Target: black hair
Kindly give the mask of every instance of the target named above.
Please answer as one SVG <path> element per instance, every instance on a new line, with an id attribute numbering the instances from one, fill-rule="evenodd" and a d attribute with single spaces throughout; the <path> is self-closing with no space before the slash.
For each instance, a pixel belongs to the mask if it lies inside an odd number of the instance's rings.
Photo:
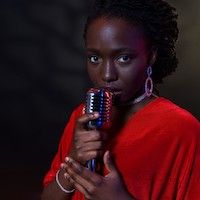
<path id="1" fill-rule="evenodd" d="M 142 26 L 144 31 L 152 46 L 157 49 L 157 59 L 153 66 L 153 72 L 152 76 L 154 83 L 162 83 L 163 78 L 171 74 L 177 68 L 178 60 L 176 56 L 175 45 L 178 37 L 177 16 L 176 9 L 163 0 L 95 0 L 86 22 L 84 32 L 84 37 L 85 41 L 88 27 L 94 20 L 100 17 L 106 17 L 110 18 L 115 17 L 120 18 L 132 24 L 136 24 Z"/>

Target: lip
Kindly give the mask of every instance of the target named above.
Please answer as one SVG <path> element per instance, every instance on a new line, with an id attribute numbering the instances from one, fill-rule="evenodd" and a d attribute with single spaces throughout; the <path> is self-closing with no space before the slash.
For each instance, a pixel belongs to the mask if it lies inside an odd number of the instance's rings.
<path id="1" fill-rule="evenodd" d="M 113 98 L 116 99 L 117 99 L 121 96 L 122 92 L 122 90 L 118 88 L 112 87 L 101 87 L 107 89 L 113 94 Z"/>
<path id="2" fill-rule="evenodd" d="M 117 88 L 111 87 L 102 87 L 106 89 L 107 89 L 112 92 L 112 93 L 117 94 L 122 92 L 122 90 Z"/>
<path id="3" fill-rule="evenodd" d="M 122 92 L 120 91 L 113 91 L 114 96 L 118 96 L 121 95 Z"/>
<path id="4" fill-rule="evenodd" d="M 119 104 L 120 99 L 122 94 L 122 90 L 118 88 L 110 86 L 103 86 L 99 88 L 104 88 L 108 90 L 112 93 L 112 104 L 115 105 Z"/>

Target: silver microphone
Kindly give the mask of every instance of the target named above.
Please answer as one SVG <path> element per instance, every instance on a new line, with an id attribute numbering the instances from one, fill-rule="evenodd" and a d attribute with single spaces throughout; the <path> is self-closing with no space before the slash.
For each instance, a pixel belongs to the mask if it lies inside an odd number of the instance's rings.
<path id="1" fill-rule="evenodd" d="M 111 124 L 112 104 L 113 99 L 113 95 L 111 91 L 109 89 L 105 88 L 92 88 L 87 92 L 86 97 L 86 105 L 85 112 L 88 113 L 98 112 L 99 114 L 99 118 L 88 122 L 87 127 L 89 129 L 98 129 L 105 130 L 110 128 Z M 87 167 L 92 171 L 99 171 L 99 168 L 98 163 L 96 159 L 92 159 L 87 162 Z"/>

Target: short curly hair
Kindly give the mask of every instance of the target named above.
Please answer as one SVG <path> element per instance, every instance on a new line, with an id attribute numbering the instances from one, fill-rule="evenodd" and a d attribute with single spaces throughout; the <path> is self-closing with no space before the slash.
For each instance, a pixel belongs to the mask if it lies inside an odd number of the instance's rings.
<path id="1" fill-rule="evenodd" d="M 176 9 L 163 0 L 95 0 L 86 22 L 83 36 L 86 41 L 86 36 L 88 27 L 94 20 L 100 17 L 108 17 L 110 18 L 115 17 L 120 18 L 132 24 L 136 24 L 142 26 L 145 33 L 150 42 L 151 46 L 157 48 L 157 59 L 153 67 L 153 74 L 152 76 L 154 83 L 163 83 L 163 78 L 171 74 L 177 68 L 178 60 L 176 55 L 175 46 L 178 37 L 179 29 L 178 31 L 177 20 L 178 16 L 176 12 Z"/>

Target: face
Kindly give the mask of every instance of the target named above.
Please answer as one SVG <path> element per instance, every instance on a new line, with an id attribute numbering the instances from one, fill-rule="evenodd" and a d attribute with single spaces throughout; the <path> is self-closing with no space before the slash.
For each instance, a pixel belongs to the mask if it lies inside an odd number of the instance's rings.
<path id="1" fill-rule="evenodd" d="M 87 64 L 87 68 L 89 76 L 95 87 L 103 87 L 110 88 L 118 98 L 120 103 L 124 103 L 129 101 L 136 97 L 140 93 L 144 92 L 144 83 L 147 75 L 146 70 L 149 64 L 150 58 L 150 54 L 148 46 L 148 43 L 142 30 L 139 26 L 130 25 L 129 23 L 121 19 L 115 18 L 109 19 L 101 17 L 93 21 L 89 26 L 87 31 L 85 45 L 86 43 Z"/>

